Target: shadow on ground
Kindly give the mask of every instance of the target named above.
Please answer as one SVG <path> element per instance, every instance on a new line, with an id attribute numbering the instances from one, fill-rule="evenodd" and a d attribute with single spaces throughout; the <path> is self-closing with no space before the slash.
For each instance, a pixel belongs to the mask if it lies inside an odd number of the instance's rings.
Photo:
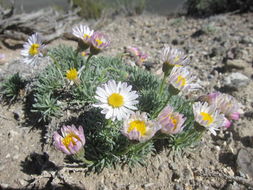
<path id="1" fill-rule="evenodd" d="M 47 171 L 51 171 L 59 169 L 53 162 L 49 161 L 49 155 L 46 153 L 41 154 L 35 153 L 31 153 L 33 154 L 28 155 L 25 160 L 21 162 L 22 171 L 27 174 L 30 175 L 38 175 L 42 174 L 42 172 L 46 170 Z"/>

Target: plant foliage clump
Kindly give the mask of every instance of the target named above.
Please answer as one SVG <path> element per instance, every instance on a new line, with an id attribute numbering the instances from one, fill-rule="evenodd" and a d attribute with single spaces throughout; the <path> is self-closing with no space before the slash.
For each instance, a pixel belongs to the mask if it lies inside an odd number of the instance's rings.
<path id="1" fill-rule="evenodd" d="M 138 110 L 149 113 L 150 118 L 156 118 L 165 105 L 169 103 L 178 111 L 182 112 L 187 118 L 185 132 L 176 135 L 172 138 L 168 137 L 170 144 L 167 146 L 172 146 L 176 149 L 183 148 L 192 143 L 199 136 L 199 132 L 194 129 L 193 114 L 191 107 L 191 103 L 178 96 L 170 94 L 168 87 L 164 87 L 162 94 L 157 93 L 161 84 L 161 80 L 149 72 L 138 67 L 133 67 L 125 64 L 120 57 L 107 57 L 99 56 L 91 58 L 80 76 L 78 84 L 70 84 L 65 75 L 66 71 L 71 68 L 80 68 L 88 60 L 69 47 L 61 46 L 61 47 L 50 50 L 49 55 L 55 62 L 46 68 L 44 72 L 39 75 L 34 89 L 35 103 L 32 111 L 40 113 L 42 120 L 49 122 L 54 118 L 61 119 L 66 111 L 77 112 L 76 123 L 84 126 L 84 131 L 86 138 L 85 153 L 86 159 L 92 161 L 92 164 L 88 166 L 91 170 L 100 171 L 102 168 L 114 165 L 117 163 L 140 164 L 144 163 L 144 158 L 155 150 L 152 141 L 133 145 L 120 131 L 123 124 L 120 120 L 112 122 L 105 119 L 98 108 L 91 107 L 95 102 L 94 96 L 97 86 L 103 84 L 112 79 L 119 81 L 125 81 L 133 87 L 139 94 L 139 101 Z M 54 131 L 59 128 L 56 126 L 47 125 L 52 128 L 47 131 Z M 187 134 L 192 132 L 192 137 Z"/>
<path id="2" fill-rule="evenodd" d="M 11 103 L 12 102 L 16 100 L 21 95 L 24 90 L 26 83 L 26 81 L 18 74 L 20 73 L 17 73 L 11 76 L 2 84 L 1 89 L 1 94 L 3 95 L 3 99 Z"/>

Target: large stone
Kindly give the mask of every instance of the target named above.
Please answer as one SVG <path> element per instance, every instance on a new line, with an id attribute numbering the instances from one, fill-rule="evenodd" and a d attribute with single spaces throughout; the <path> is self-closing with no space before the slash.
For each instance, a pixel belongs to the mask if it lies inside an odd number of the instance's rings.
<path id="1" fill-rule="evenodd" d="M 227 58 L 230 59 L 238 59 L 242 58 L 243 54 L 243 52 L 242 48 L 238 47 L 234 47 L 230 49 L 227 51 Z"/>
<path id="2" fill-rule="evenodd" d="M 253 38 L 249 36 L 243 36 L 240 41 L 240 43 L 245 44 L 253 44 Z"/>
<path id="3" fill-rule="evenodd" d="M 212 48 L 210 54 L 208 55 L 212 58 L 213 57 L 220 56 L 224 55 L 225 51 L 224 47 L 218 46 L 219 47 L 214 47 Z"/>
<path id="4" fill-rule="evenodd" d="M 250 80 L 249 78 L 241 73 L 237 72 L 233 73 L 232 73 L 226 77 L 225 76 L 224 83 L 227 86 L 236 88 L 241 87 L 247 86 L 249 84 Z"/>
<path id="5" fill-rule="evenodd" d="M 234 184 L 230 184 L 225 187 L 224 190 L 242 190 L 241 187 L 242 186 L 240 186 L 236 183 L 232 183 Z"/>
<path id="6" fill-rule="evenodd" d="M 236 164 L 237 162 L 237 168 L 238 172 L 243 173 L 243 174 L 248 176 L 253 179 L 253 149 L 251 148 L 244 148 L 246 149 L 241 149 L 238 154 Z"/>
<path id="7" fill-rule="evenodd" d="M 240 59 L 234 59 L 232 60 L 227 60 L 227 62 L 226 66 L 229 68 L 234 69 L 232 68 L 237 69 L 242 69 L 240 70 L 245 69 L 246 66 L 247 68 L 247 62 L 244 61 Z"/>

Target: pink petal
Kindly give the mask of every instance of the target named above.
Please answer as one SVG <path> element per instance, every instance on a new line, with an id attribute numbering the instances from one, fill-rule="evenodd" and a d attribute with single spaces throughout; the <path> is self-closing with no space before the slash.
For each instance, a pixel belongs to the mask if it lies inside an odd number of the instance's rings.
<path id="1" fill-rule="evenodd" d="M 232 124 L 232 122 L 230 121 L 225 117 L 224 127 L 227 128 L 229 128 Z"/>
<path id="2" fill-rule="evenodd" d="M 234 120 L 239 120 L 240 116 L 241 115 L 237 112 L 233 113 L 230 115 L 230 117 L 233 121 Z"/>

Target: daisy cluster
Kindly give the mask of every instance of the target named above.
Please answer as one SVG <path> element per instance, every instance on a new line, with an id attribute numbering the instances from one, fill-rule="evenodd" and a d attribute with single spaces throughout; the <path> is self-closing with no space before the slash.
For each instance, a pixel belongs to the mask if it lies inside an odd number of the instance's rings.
<path id="1" fill-rule="evenodd" d="M 191 129 L 194 133 L 209 131 L 215 136 L 219 130 L 224 130 L 232 125 L 233 120 L 238 120 L 242 113 L 241 105 L 231 95 L 216 92 L 201 96 L 196 102 L 190 101 L 184 101 L 191 108 L 186 111 L 184 105 L 176 106 L 172 102 L 173 97 L 178 97 L 185 100 L 184 95 L 189 94 L 199 89 L 200 85 L 196 83 L 196 77 L 194 77 L 190 69 L 190 59 L 182 50 L 165 45 L 161 52 L 161 58 L 163 74 L 163 79 L 157 83 L 159 86 L 153 88 L 157 91 L 152 91 L 152 95 L 163 100 L 155 107 L 153 112 L 142 109 L 143 99 L 143 91 L 148 89 L 139 90 L 138 86 L 129 80 L 129 75 L 134 75 L 134 73 L 128 73 L 127 76 L 122 78 L 110 75 L 105 79 L 100 76 L 91 82 L 90 86 L 97 84 L 88 103 L 90 107 L 100 112 L 106 122 L 106 127 L 109 127 L 111 131 L 116 131 L 120 134 L 116 137 L 123 136 L 127 143 L 113 152 L 114 157 L 121 156 L 134 150 L 138 151 L 149 143 L 161 139 L 167 139 L 180 137 L 180 134 L 184 134 Z M 81 79 L 81 73 L 91 76 L 96 74 L 96 69 L 99 69 L 99 65 L 93 65 L 92 69 L 89 61 L 93 56 L 97 56 L 100 52 L 109 46 L 110 42 L 107 36 L 101 32 L 97 32 L 84 25 L 80 25 L 73 28 L 72 33 L 78 40 L 78 48 L 74 51 L 82 56 L 89 55 L 85 63 L 71 65 L 66 69 L 60 65 L 55 63 L 55 67 L 68 82 L 69 86 L 73 86 L 85 94 L 84 90 L 80 87 L 87 81 Z M 81 125 L 77 128 L 73 125 L 64 125 L 60 131 L 55 131 L 53 135 L 54 144 L 57 149 L 69 155 L 74 155 L 79 153 L 85 146 L 89 146 L 89 140 L 86 140 L 84 129 Z M 44 46 L 42 42 L 41 37 L 37 34 L 33 34 L 25 44 L 21 54 L 24 58 L 24 62 L 28 64 L 37 64 L 40 57 L 45 56 Z M 139 66 L 147 59 L 148 55 L 140 51 L 140 49 L 135 47 L 130 46 L 126 48 L 126 52 L 136 59 Z M 99 75 L 105 73 L 110 69 L 116 72 L 120 72 L 118 68 L 116 69 L 111 66 L 107 66 Z M 146 102 L 146 104 L 152 104 L 152 102 Z M 90 49 L 88 53 L 84 51 Z M 71 88 L 61 88 L 64 90 Z M 88 126 L 96 128 L 98 126 Z M 105 134 L 109 135 L 108 130 Z M 88 139 L 92 138 L 87 136 Z"/>
<path id="2" fill-rule="evenodd" d="M 224 94 L 217 92 L 202 96 L 199 99 L 204 101 L 200 102 L 196 102 L 192 104 L 196 126 L 201 126 L 207 129 L 215 136 L 217 130 L 224 129 L 230 127 L 232 123 L 231 120 L 238 120 L 241 113 L 243 113 L 241 108 L 242 106 L 235 99 L 235 98 L 227 94 Z M 189 58 L 180 50 L 166 46 L 165 46 L 162 52 L 163 69 L 164 73 L 164 79 L 168 76 L 169 82 L 173 92 L 177 94 L 181 92 L 185 93 L 189 93 L 191 91 L 196 90 L 201 86 L 193 82 L 195 79 L 192 75 L 188 67 L 189 63 Z"/>
<path id="3" fill-rule="evenodd" d="M 84 56 L 88 55 L 91 57 L 94 55 L 96 55 L 109 46 L 110 42 L 107 36 L 99 31 L 95 31 L 89 28 L 88 26 L 84 25 L 79 25 L 72 28 L 72 34 L 77 38 L 78 42 L 78 47 L 77 52 L 81 52 L 79 53 Z M 29 37 L 27 42 L 23 45 L 23 50 L 21 50 L 21 54 L 23 57 L 23 62 L 30 65 L 34 66 L 39 64 L 39 61 L 41 57 L 46 56 L 46 49 L 44 44 L 43 43 L 41 35 L 40 34 L 36 33 Z M 65 74 L 67 79 L 71 82 L 71 84 L 79 82 L 78 78 L 85 67 L 85 65 L 84 65 L 80 68 L 69 68 L 66 72 Z M 85 52 L 89 47 L 90 51 L 91 52 Z"/>
<path id="4" fill-rule="evenodd" d="M 72 30 L 72 34 L 76 37 L 77 37 L 79 44 L 78 43 L 80 51 L 84 51 L 89 48 L 90 48 L 90 53 L 94 55 L 99 53 L 102 50 L 109 46 L 110 42 L 107 36 L 101 32 L 95 31 L 89 28 L 88 26 L 84 25 L 78 25 L 80 26 L 75 26 Z"/>

